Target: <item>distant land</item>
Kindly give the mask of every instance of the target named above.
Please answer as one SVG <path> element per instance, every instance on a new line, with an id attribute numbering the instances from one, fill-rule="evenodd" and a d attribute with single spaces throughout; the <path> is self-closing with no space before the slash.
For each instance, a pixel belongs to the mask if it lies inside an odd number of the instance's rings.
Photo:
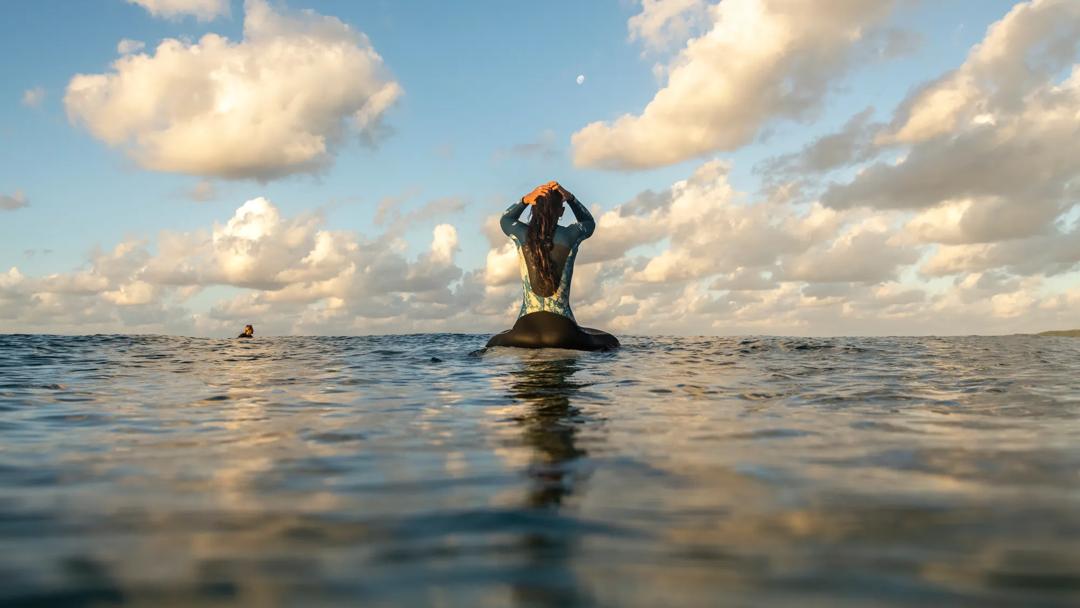
<path id="1" fill-rule="evenodd" d="M 1071 330 L 1058 330 L 1042 332 L 1037 335 L 1044 336 L 1072 337 L 1080 337 L 1080 329 L 1073 329 Z"/>

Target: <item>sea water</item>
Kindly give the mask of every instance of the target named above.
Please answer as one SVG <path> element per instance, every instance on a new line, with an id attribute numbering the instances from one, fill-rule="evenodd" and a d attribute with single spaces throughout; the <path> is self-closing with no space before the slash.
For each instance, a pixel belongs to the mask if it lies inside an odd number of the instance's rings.
<path id="1" fill-rule="evenodd" d="M 454 335 L 218 340 L 171 337 L 0 335 L 0 605 L 273 605 L 614 606 L 1077 605 L 1080 601 L 1080 339 L 1029 336 L 940 338 L 626 338 L 617 352 L 481 350 L 486 336 Z"/>

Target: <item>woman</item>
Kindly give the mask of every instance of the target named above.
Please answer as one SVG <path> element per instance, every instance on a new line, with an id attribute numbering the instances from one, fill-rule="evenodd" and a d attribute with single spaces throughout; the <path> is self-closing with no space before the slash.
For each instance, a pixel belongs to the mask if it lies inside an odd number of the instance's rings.
<path id="1" fill-rule="evenodd" d="M 578 327 L 569 302 L 574 263 L 580 243 L 591 236 L 595 228 L 595 221 L 587 209 L 569 191 L 553 181 L 536 188 L 505 212 L 501 220 L 502 231 L 516 244 L 522 281 L 522 304 L 514 328 L 495 336 L 488 342 L 488 346 L 514 346 L 530 348 L 556 347 L 583 350 L 600 350 L 619 347 L 616 337 L 598 330 Z M 559 226 L 558 221 L 564 211 L 564 202 L 570 206 L 577 222 L 568 227 Z M 532 216 L 528 225 L 518 220 L 528 206 L 532 206 Z"/>

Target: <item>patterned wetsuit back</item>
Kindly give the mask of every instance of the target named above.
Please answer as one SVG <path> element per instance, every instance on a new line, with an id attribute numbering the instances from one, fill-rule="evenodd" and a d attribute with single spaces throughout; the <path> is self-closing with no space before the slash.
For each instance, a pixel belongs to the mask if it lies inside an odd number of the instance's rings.
<path id="1" fill-rule="evenodd" d="M 525 208 L 524 202 L 513 205 L 505 212 L 501 223 L 504 232 L 509 236 L 516 246 L 522 285 L 522 302 L 519 312 L 519 317 L 535 312 L 544 311 L 555 313 L 576 321 L 569 302 L 571 285 L 576 257 L 580 243 L 591 235 L 595 227 L 595 223 L 591 215 L 577 200 L 568 203 L 579 221 L 569 226 L 557 226 L 553 241 L 555 245 L 565 246 L 569 251 L 555 292 L 547 297 L 541 296 L 533 291 L 524 247 L 527 237 L 528 225 L 517 220 Z"/>

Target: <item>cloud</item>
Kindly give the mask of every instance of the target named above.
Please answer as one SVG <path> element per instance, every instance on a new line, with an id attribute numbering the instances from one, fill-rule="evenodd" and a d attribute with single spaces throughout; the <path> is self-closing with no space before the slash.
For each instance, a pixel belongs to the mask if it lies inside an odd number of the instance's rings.
<path id="1" fill-rule="evenodd" d="M 894 238 L 894 229 L 880 218 L 873 218 L 848 228 L 826 244 L 819 244 L 806 252 L 786 260 L 780 278 L 813 283 L 831 283 L 842 282 L 876 284 L 897 279 L 900 268 L 916 262 L 920 256 L 915 249 Z"/>
<path id="2" fill-rule="evenodd" d="M 435 227 L 431 246 L 431 258 L 434 263 L 441 264 L 452 264 L 455 252 L 459 250 L 457 232 L 455 226 L 448 224 L 440 224 Z"/>
<path id="3" fill-rule="evenodd" d="M 782 0 L 725 0 L 708 8 L 711 26 L 706 34 L 690 40 L 668 67 L 666 84 L 639 115 L 626 114 L 612 122 L 593 122 L 571 136 L 576 166 L 627 170 L 649 168 L 672 164 L 712 152 L 734 150 L 751 141 L 766 123 L 775 118 L 805 119 L 818 109 L 832 82 L 848 70 L 852 49 L 868 28 L 890 14 L 892 0 L 832 0 L 822 3 L 795 3 Z M 652 16 L 655 5 L 648 2 L 642 15 Z"/>
<path id="4" fill-rule="evenodd" d="M 416 194 L 419 190 L 412 189 L 401 195 L 386 197 L 380 201 L 376 211 L 375 220 L 376 225 L 387 225 L 387 233 L 399 234 L 410 228 L 417 223 L 429 222 L 437 218 L 455 215 L 464 210 L 467 205 L 465 200 L 456 196 L 442 197 L 431 200 L 418 208 L 404 213 L 402 208 L 408 200 Z"/>
<path id="5" fill-rule="evenodd" d="M 873 108 L 868 108 L 851 117 L 840 131 L 817 138 L 807 144 L 797 153 L 783 155 L 768 159 L 755 167 L 755 172 L 763 175 L 768 182 L 779 182 L 787 180 L 795 180 L 809 176 L 818 175 L 877 157 L 878 151 L 872 144 L 873 136 L 882 126 L 871 122 L 874 112 Z"/>
<path id="6" fill-rule="evenodd" d="M 1079 203 L 1080 157 L 1075 154 L 1075 142 L 1080 134 L 1080 65 L 1074 64 L 1080 52 L 1080 4 L 1050 0 L 1035 0 L 1017 4 L 1006 16 L 992 26 L 959 67 L 915 90 L 898 108 L 890 125 L 871 135 L 865 132 L 856 138 L 876 144 L 879 153 L 898 149 L 899 161 L 879 161 L 860 171 L 849 183 L 831 183 L 820 198 L 825 205 L 838 209 L 867 208 L 917 211 L 907 224 L 907 233 L 919 242 L 945 244 L 922 268 L 926 274 L 937 275 L 1005 268 L 1024 274 L 1069 272 L 1077 260 L 1067 241 L 1075 235 L 1058 221 Z"/>
<path id="7" fill-rule="evenodd" d="M 40 107 L 46 96 L 46 90 L 42 87 L 38 86 L 24 91 L 22 98 L 22 104 L 27 107 L 34 108 Z"/>
<path id="8" fill-rule="evenodd" d="M 194 16 L 198 21 L 209 21 L 221 16 L 229 15 L 229 0 L 128 0 L 129 3 L 139 5 L 156 17 L 177 18 L 186 15 Z"/>
<path id="9" fill-rule="evenodd" d="M 1051 224 L 1061 211 L 1056 205 L 1037 204 L 1019 205 L 1006 199 L 996 198 L 966 199 L 947 202 L 919 213 L 907 225 L 907 230 L 921 242 L 953 245 L 964 244 L 989 243 L 1031 236 L 1050 232 Z"/>
<path id="10" fill-rule="evenodd" d="M 1068 231 L 1056 231 L 1050 234 L 999 242 L 941 246 L 920 269 L 927 276 L 961 275 L 1001 270 L 1020 276 L 1059 275 L 1074 271 L 1080 263 L 1080 230 L 1075 229 Z"/>
<path id="11" fill-rule="evenodd" d="M 1080 324 L 1080 314 L 1065 308 L 1080 292 L 1051 286 L 1045 277 L 1055 274 L 1064 285 L 1076 284 L 1080 245 L 1076 226 L 1058 222 L 1055 230 L 1038 236 L 962 246 L 938 245 L 942 238 L 966 239 L 978 234 L 997 240 L 1003 229 L 983 215 L 953 225 L 903 210 L 833 209 L 820 204 L 750 196 L 732 189 L 724 161 L 709 161 L 665 191 L 646 191 L 608 210 L 593 209 L 599 224 L 594 237 L 582 245 L 575 276 L 574 307 L 580 322 L 624 333 L 750 333 L 840 335 L 871 333 L 1006 333 Z M 520 298 L 515 248 L 496 239 L 485 261 L 486 309 L 507 312 Z M 934 277 L 953 278 L 953 286 L 925 282 Z M 1022 223 L 1020 217 L 999 224 Z"/>
<path id="12" fill-rule="evenodd" d="M 1076 284 L 1080 244 L 1077 224 L 1058 222 L 1056 233 L 992 243 L 943 245 L 918 239 L 908 212 L 858 209 L 845 210 L 750 196 L 731 187 L 726 163 L 712 160 L 663 191 L 645 191 L 611 208 L 592 207 L 599 223 L 595 236 L 583 244 L 575 275 L 573 303 L 580 322 L 622 333 L 771 334 L 937 333 L 1014 332 L 1080 323 L 1080 290 L 1059 287 Z M 153 241 L 127 240 L 90 255 L 85 265 L 70 272 L 30 278 L 14 268 L 0 274 L 0 330 L 69 332 L 130 331 L 232 335 L 243 323 L 255 323 L 261 333 L 344 334 L 427 331 L 492 332 L 509 326 L 521 300 L 516 250 L 501 234 L 492 236 L 492 247 L 479 267 L 467 271 L 458 265 L 460 229 L 422 208 L 456 214 L 460 208 L 452 199 L 437 199 L 410 213 L 390 205 L 379 234 L 330 229 L 319 212 L 287 216 L 267 198 L 254 198 L 211 226 L 190 232 L 162 231 Z M 402 233 L 415 230 L 431 231 L 427 248 L 410 254 Z M 940 277 L 932 287 L 914 275 Z M 1063 278 L 1053 285 L 1045 278 L 1052 270 Z"/>
<path id="13" fill-rule="evenodd" d="M 372 142 L 381 132 L 381 117 L 402 93 L 401 86 L 388 75 L 382 61 L 365 36 L 337 19 L 310 12 L 284 13 L 275 11 L 263 0 L 247 0 L 243 40 L 237 42 L 209 33 L 195 43 L 166 38 L 151 54 L 125 54 L 115 61 L 107 74 L 79 74 L 70 80 L 64 100 L 69 117 L 105 143 L 124 149 L 138 164 L 148 169 L 230 179 L 272 179 L 296 173 L 314 173 L 331 166 L 335 153 L 350 133 Z"/>
<path id="14" fill-rule="evenodd" d="M 664 50 L 674 43 L 683 43 L 700 27 L 707 17 L 708 5 L 704 0 L 642 0 L 642 11 L 629 19 L 628 26 L 631 41 L 640 40 L 652 51 Z"/>
<path id="15" fill-rule="evenodd" d="M 667 247 L 645 261 L 643 267 L 628 274 L 629 280 L 659 284 L 676 283 L 713 277 L 719 274 L 750 270 L 781 274 L 785 259 L 805 253 L 825 238 L 833 236 L 845 220 L 834 211 L 815 206 L 802 211 L 791 206 L 763 201 L 747 205 L 728 182 L 728 167 L 720 161 L 712 161 L 700 166 L 689 179 L 675 183 L 668 194 L 659 198 L 660 204 L 642 205 L 640 196 L 629 203 L 636 210 L 628 213 L 621 208 L 603 214 L 599 220 L 608 236 L 633 247 L 666 240 Z M 603 252 L 607 247 L 597 231 L 598 250 Z M 591 259 L 583 254 L 582 263 L 588 263 Z M 633 249 L 624 249 L 622 253 L 632 253 Z"/>
<path id="16" fill-rule="evenodd" d="M 493 287 L 507 285 L 516 284 L 519 279 L 520 271 L 516 248 L 512 243 L 505 243 L 495 248 L 490 249 L 487 255 L 484 276 L 486 284 Z"/>
<path id="17" fill-rule="evenodd" d="M 1080 174 L 1080 163 L 1070 148 L 1077 134 L 1076 112 L 1080 110 L 1080 71 L 1061 84 L 1046 84 L 1027 94 L 1023 107 L 1011 112 L 1003 110 L 962 125 L 956 125 L 955 130 L 914 144 L 901 163 L 880 162 L 866 169 L 850 183 L 832 185 L 824 195 L 823 202 L 837 208 L 864 206 L 890 209 L 921 209 L 953 200 L 968 198 L 982 199 L 997 198 L 1034 204 L 1055 204 L 1061 201 L 1068 184 Z"/>
<path id="18" fill-rule="evenodd" d="M 141 41 L 124 38 L 117 44 L 117 52 L 121 55 L 125 55 L 141 51 L 145 48 L 145 43 Z"/>
<path id="19" fill-rule="evenodd" d="M 204 202 L 212 200 L 217 197 L 217 193 L 216 188 L 213 182 L 204 178 L 196 183 L 184 193 L 186 197 L 193 201 L 200 202 Z"/>
<path id="20" fill-rule="evenodd" d="M 665 192 L 646 191 L 623 204 L 597 215 L 599 227 L 594 237 L 583 245 L 575 275 L 575 308 L 580 318 L 628 331 L 685 331 L 696 326 L 700 334 L 721 331 L 720 320 L 736 321 L 746 329 L 764 300 L 820 284 L 863 284 L 869 286 L 895 281 L 903 269 L 919 259 L 918 248 L 898 237 L 896 224 L 858 212 L 838 212 L 819 205 L 799 206 L 772 200 L 748 201 L 728 183 L 728 166 L 720 161 L 709 161 Z M 516 264 L 513 249 L 505 246 L 488 254 L 487 272 L 492 284 L 515 284 Z M 779 315 L 770 318 L 774 332 L 789 322 Z"/>
<path id="21" fill-rule="evenodd" d="M 916 89 L 880 124 L 871 108 L 861 111 L 836 131 L 760 164 L 755 170 L 766 177 L 763 193 L 741 192 L 732 185 L 726 160 L 708 160 L 669 186 L 645 190 L 627 200 L 591 204 L 599 229 L 580 249 L 572 303 L 580 322 L 620 333 L 740 334 L 757 333 L 809 335 L 1007 333 L 1080 325 L 1080 172 L 1073 151 L 1080 111 L 1080 71 L 1076 67 L 1076 11 L 1070 3 L 1041 0 L 1019 4 L 987 33 L 959 67 Z M 373 235 L 330 228 L 320 212 L 287 216 L 268 198 L 251 199 L 214 225 L 188 232 L 163 231 L 153 242 L 127 241 L 92 255 L 84 266 L 67 273 L 32 278 L 15 269 L 0 274 L 0 330 L 121 328 L 231 335 L 244 323 L 255 322 L 263 333 L 347 333 L 500 330 L 510 325 L 521 298 L 517 253 L 498 227 L 497 211 L 480 226 L 465 229 L 452 223 L 466 204 L 456 197 L 414 203 L 415 190 L 379 202 Z M 888 46 L 889 35 L 866 30 L 887 6 L 837 1 L 843 15 L 865 10 L 859 18 L 846 18 L 848 39 L 823 43 L 833 66 L 816 70 L 829 79 L 843 72 L 851 46 L 859 39 Z M 460 267 L 459 243 L 484 235 L 491 247 L 472 269 Z M 819 43 L 786 31 L 775 40 L 752 41 L 784 55 Z M 781 2 L 723 1 L 728 11 L 760 9 L 763 24 L 776 26 Z M 411 252 L 404 235 L 422 230 L 426 244 Z M 758 61 L 769 75 L 787 78 L 785 69 Z M 819 34 L 829 27 L 808 22 L 804 28 Z M 714 6 L 707 27 L 719 27 Z"/>
<path id="22" fill-rule="evenodd" d="M 304 214 L 290 219 L 282 218 L 276 206 L 262 197 L 246 201 L 224 225 L 215 225 L 209 232 L 177 233 L 163 233 L 158 240 L 159 255 L 147 262 L 141 274 L 154 283 L 170 285 L 228 285 L 266 290 L 280 289 L 293 282 L 328 278 L 337 269 L 333 263 L 342 255 L 339 235 L 317 229 L 322 219 L 316 214 Z"/>
<path id="23" fill-rule="evenodd" d="M 903 104 L 894 122 L 892 133 L 881 137 L 885 142 L 918 143 L 960 130 L 980 117 L 999 113 L 1016 114 L 1022 109 L 1031 91 L 1042 88 L 1075 60 L 1080 42 L 1080 4 L 1061 0 L 1031 0 L 1018 4 L 1002 19 L 990 27 L 984 39 L 972 49 L 963 65 L 918 90 Z"/>
<path id="24" fill-rule="evenodd" d="M 892 59 L 913 54 L 923 45 L 923 38 L 919 33 L 894 27 L 885 29 L 877 33 L 878 43 L 878 54 L 883 59 Z"/>
<path id="25" fill-rule="evenodd" d="M 0 277 L 0 327 L 75 330 L 79 328 L 148 328 L 194 332 L 233 332 L 232 321 L 257 317 L 284 334 L 315 325 L 321 333 L 337 331 L 353 333 L 370 330 L 396 331 L 392 319 L 400 330 L 425 322 L 435 326 L 466 311 L 471 297 L 462 283 L 463 273 L 454 263 L 460 246 L 456 227 L 447 223 L 433 226 L 430 249 L 414 257 L 406 254 L 402 238 L 389 232 L 370 238 L 354 232 L 327 230 L 318 213 L 286 217 L 267 198 L 254 198 L 241 205 L 228 220 L 206 229 L 189 232 L 162 231 L 154 243 L 130 240 L 119 243 L 110 250 L 92 253 L 83 269 L 34 278 L 12 269 Z M 205 314 L 191 311 L 187 304 L 191 296 L 215 285 L 240 289 L 239 295 L 214 303 Z"/>
<path id="26" fill-rule="evenodd" d="M 7 211 L 11 211 L 30 206 L 28 200 L 22 191 L 17 191 L 12 195 L 0 194 L 0 210 Z"/>

